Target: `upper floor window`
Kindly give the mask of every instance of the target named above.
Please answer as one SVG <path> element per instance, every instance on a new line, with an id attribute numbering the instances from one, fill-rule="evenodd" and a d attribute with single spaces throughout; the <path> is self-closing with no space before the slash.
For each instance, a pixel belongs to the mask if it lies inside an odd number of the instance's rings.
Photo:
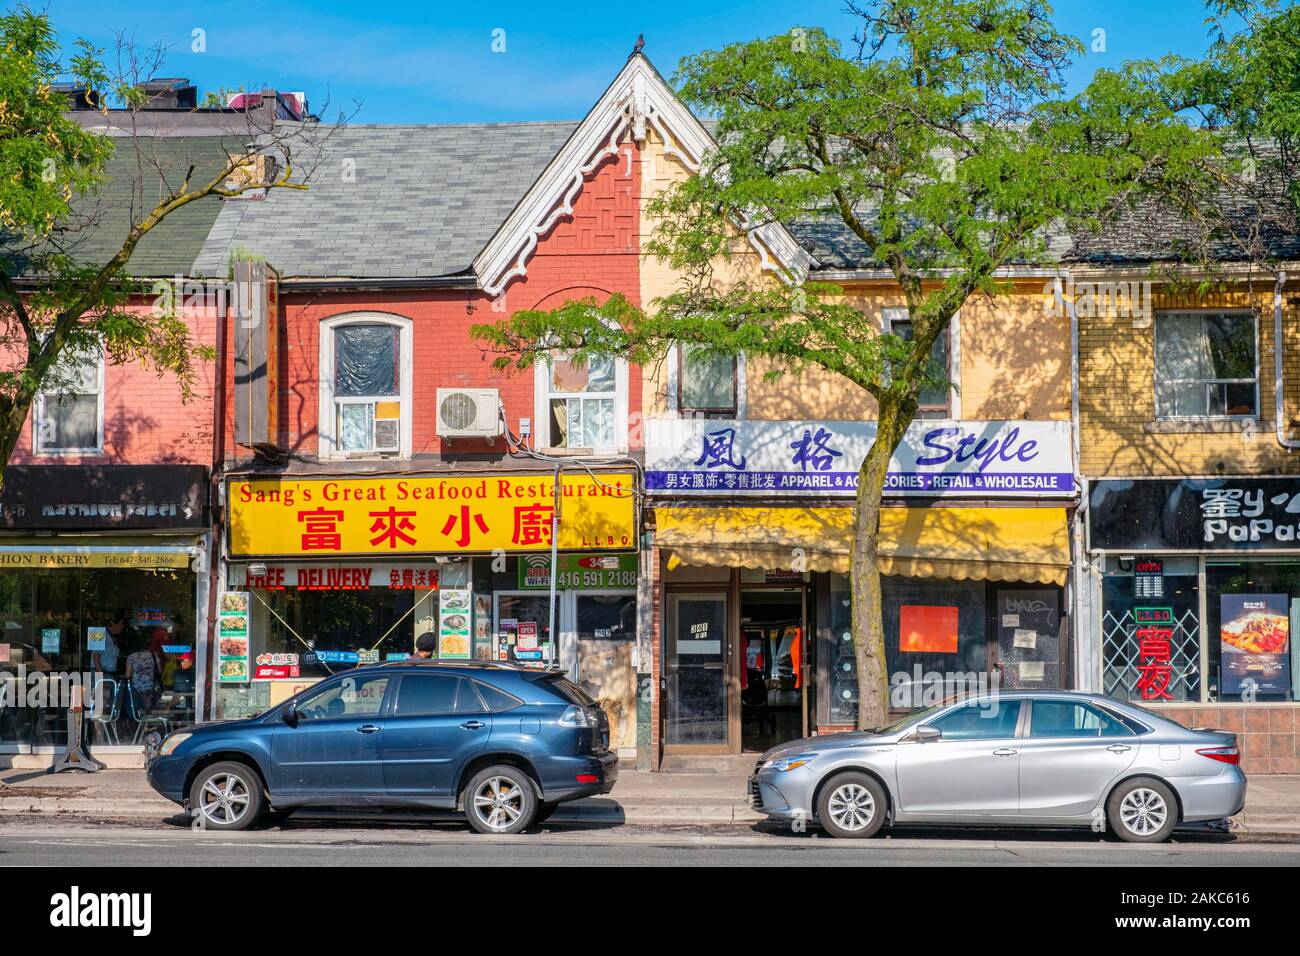
<path id="1" fill-rule="evenodd" d="M 949 417 L 951 413 L 950 388 L 945 384 L 922 389 L 918 397 L 917 419 L 940 419 Z M 951 324 L 939 336 L 932 347 L 931 360 L 942 375 L 951 377 L 950 362 L 950 352 Z M 914 336 L 914 328 L 909 318 L 895 318 L 888 320 L 889 331 L 906 341 L 911 341 Z"/>
<path id="2" fill-rule="evenodd" d="M 680 413 L 701 415 L 716 418 L 734 418 L 737 414 L 738 372 L 736 356 L 709 355 L 694 347 L 683 344 L 677 347 L 677 405 Z"/>
<path id="3" fill-rule="evenodd" d="M 1258 376 L 1256 315 L 1244 312 L 1159 312 L 1155 318 L 1155 402 L 1157 417 L 1203 417 L 1256 416 L 1258 412 Z"/>
<path id="4" fill-rule="evenodd" d="M 50 373 L 45 390 L 38 396 L 34 410 L 34 454 L 55 454 L 100 453 L 103 443 L 103 352 L 97 349 L 93 353 L 65 354 Z"/>
<path id="5" fill-rule="evenodd" d="M 410 321 L 397 316 L 366 315 L 334 318 L 323 323 L 321 339 L 322 394 L 321 409 L 322 455 L 410 455 L 410 406 L 411 384 L 410 357 Z"/>
<path id="6" fill-rule="evenodd" d="M 562 354 L 553 354 L 547 362 L 539 362 L 539 418 L 543 423 L 540 436 L 542 445 L 553 448 L 608 450 L 625 447 L 627 374 L 626 363 L 612 356 L 593 356 L 588 362 L 579 364 Z"/>

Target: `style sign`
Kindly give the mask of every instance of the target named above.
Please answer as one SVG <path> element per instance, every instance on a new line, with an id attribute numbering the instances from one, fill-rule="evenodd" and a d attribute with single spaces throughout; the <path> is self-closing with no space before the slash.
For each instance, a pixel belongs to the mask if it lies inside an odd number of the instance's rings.
<path id="1" fill-rule="evenodd" d="M 1222 693 L 1233 694 L 1251 693 L 1284 694 L 1290 689 L 1290 634 L 1289 597 L 1285 594 L 1223 594 L 1221 598 L 1221 629 Z"/>
<path id="2" fill-rule="evenodd" d="M 651 419 L 646 426 L 646 491 L 659 494 L 856 495 L 859 469 L 876 436 L 877 423 L 854 421 L 777 421 L 694 419 Z M 885 494 L 940 496 L 1061 496 L 1076 493 L 1068 422 L 923 420 L 912 423 L 892 457 L 886 479 Z"/>
<path id="3" fill-rule="evenodd" d="M 230 479 L 227 492 L 229 518 L 228 549 L 231 557 L 298 557 L 387 556 L 550 551 L 555 503 L 554 477 L 548 474 L 529 475 L 374 478 Z M 634 476 L 628 471 L 563 474 L 560 485 L 561 507 L 557 544 L 562 551 L 631 551 L 637 548 L 637 514 Z"/>

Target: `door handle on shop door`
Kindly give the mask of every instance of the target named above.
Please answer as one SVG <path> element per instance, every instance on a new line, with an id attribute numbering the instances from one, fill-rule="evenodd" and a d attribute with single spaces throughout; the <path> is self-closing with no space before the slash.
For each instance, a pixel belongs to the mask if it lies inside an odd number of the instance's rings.
<path id="1" fill-rule="evenodd" d="M 476 720 L 469 720 L 460 725 L 463 729 L 472 730 L 482 729 L 486 725 L 484 722 Z"/>
<path id="2" fill-rule="evenodd" d="M 358 733 L 367 734 L 372 734 L 377 732 L 381 729 L 379 726 L 371 724 L 366 724 L 356 728 Z"/>
<path id="3" fill-rule="evenodd" d="M 1002 748 L 992 752 L 994 756 L 1002 757 L 1015 755 L 1019 752 L 1016 749 Z"/>

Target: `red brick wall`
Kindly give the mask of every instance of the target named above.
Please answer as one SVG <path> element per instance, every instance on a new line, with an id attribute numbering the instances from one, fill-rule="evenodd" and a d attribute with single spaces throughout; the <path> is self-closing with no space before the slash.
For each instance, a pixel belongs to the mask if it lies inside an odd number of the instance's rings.
<path id="1" fill-rule="evenodd" d="M 492 368 L 492 360 L 469 335 L 470 325 L 488 323 L 523 309 L 555 307 L 569 300 L 588 297 L 603 299 L 616 292 L 639 304 L 639 247 L 638 234 L 640 161 L 634 145 L 630 144 L 587 176 L 571 217 L 565 217 L 545 236 L 527 263 L 527 275 L 510 283 L 497 307 L 482 293 L 463 291 L 344 292 L 306 293 L 285 292 L 281 298 L 280 336 L 281 356 L 281 442 L 295 455 L 309 457 L 318 455 L 319 333 L 321 320 L 355 311 L 392 312 L 412 319 L 413 374 L 412 450 L 415 455 L 442 453 L 443 443 L 436 435 L 436 389 L 451 386 L 500 388 L 509 426 L 516 431 L 520 417 L 534 418 L 533 373 L 502 373 Z M 629 376 L 629 428 L 639 440 L 640 370 L 632 367 Z M 468 440 L 446 449 L 453 452 L 506 451 L 503 439 L 491 447 L 478 440 Z M 247 458 L 247 449 L 235 450 L 230 407 L 226 413 L 226 456 Z M 225 372 L 227 395 L 231 394 L 233 371 L 228 362 Z"/>
<path id="2" fill-rule="evenodd" d="M 1298 723 L 1296 713 L 1300 706 L 1295 704 L 1260 704 L 1244 705 L 1221 704 L 1189 707 L 1152 707 L 1152 711 L 1190 727 L 1204 727 L 1236 733 L 1243 771 L 1249 774 L 1281 773 L 1286 774 L 1300 773 L 1300 751 L 1297 747 L 1296 734 Z"/>
<path id="3" fill-rule="evenodd" d="M 212 361 L 194 357 L 196 375 L 190 400 L 183 401 L 181 388 L 176 376 L 136 364 L 114 365 L 106 363 L 104 371 L 104 454 L 93 456 L 33 455 L 31 415 L 10 462 L 17 464 L 137 464 L 166 463 L 210 465 L 212 460 L 214 367 Z M 215 345 L 216 325 L 215 311 L 194 311 L 187 314 L 195 344 Z M 151 307 L 142 300 L 131 307 L 136 311 L 145 312 Z"/>

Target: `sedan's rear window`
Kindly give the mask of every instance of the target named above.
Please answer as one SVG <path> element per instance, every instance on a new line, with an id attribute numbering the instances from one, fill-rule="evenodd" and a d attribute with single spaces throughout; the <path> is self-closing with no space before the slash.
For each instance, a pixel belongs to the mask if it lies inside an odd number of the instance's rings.
<path id="1" fill-rule="evenodd" d="M 596 702 L 581 687 L 565 677 L 548 675 L 538 682 L 539 686 L 549 686 L 558 694 L 570 703 L 580 706 L 593 706 Z"/>

